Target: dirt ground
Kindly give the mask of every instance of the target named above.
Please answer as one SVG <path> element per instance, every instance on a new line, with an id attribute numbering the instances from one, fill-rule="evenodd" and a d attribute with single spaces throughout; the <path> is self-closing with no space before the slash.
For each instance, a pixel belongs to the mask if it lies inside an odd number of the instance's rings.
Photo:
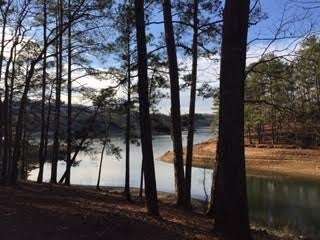
<path id="1" fill-rule="evenodd" d="M 320 179 L 320 149 L 300 149 L 287 146 L 282 147 L 278 146 L 273 147 L 264 145 L 255 147 L 250 146 L 245 148 L 246 162 L 246 166 L 247 170 L 256 172 L 265 173 L 276 173 L 293 176 L 296 176 Z M 212 140 L 207 141 L 194 146 L 194 160 L 193 162 L 194 166 L 208 168 L 212 168 L 215 162 L 216 146 L 216 141 Z M 173 158 L 173 152 L 167 152 L 159 159 L 163 161 L 171 162 Z"/>
<path id="2" fill-rule="evenodd" d="M 119 189 L 109 188 L 98 191 L 91 187 L 85 187 L 75 186 L 71 187 L 59 186 L 54 186 L 47 184 L 21 183 L 17 186 L 13 187 L 0 186 L 0 240 L 61 240 L 86 239 L 90 240 L 101 239 L 119 240 L 126 239 L 174 240 L 189 239 L 218 240 L 212 232 L 213 220 L 203 215 L 200 211 L 200 205 L 193 211 L 188 212 L 177 208 L 173 205 L 173 196 L 168 194 L 160 194 L 160 200 L 161 218 L 152 218 L 146 214 L 144 204 L 135 197 L 131 203 L 127 202 Z M 255 231 L 254 239 L 264 240 L 269 239 L 281 239 L 261 231 Z"/>

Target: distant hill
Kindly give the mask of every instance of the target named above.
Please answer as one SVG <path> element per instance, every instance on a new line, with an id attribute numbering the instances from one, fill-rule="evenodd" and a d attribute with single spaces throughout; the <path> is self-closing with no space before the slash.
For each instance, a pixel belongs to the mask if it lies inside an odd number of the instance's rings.
<path id="1" fill-rule="evenodd" d="M 81 132 L 84 127 L 88 125 L 88 120 L 93 116 L 95 109 L 93 107 L 77 104 L 72 105 L 73 117 L 72 127 L 74 132 Z M 41 110 L 41 106 L 40 102 L 31 101 L 26 109 L 27 115 L 27 127 L 29 134 L 36 137 L 40 135 Z M 170 134 L 170 116 L 159 113 L 151 114 L 153 131 L 154 134 Z M 111 119 L 110 133 L 120 133 L 124 131 L 126 124 L 126 115 L 124 111 L 111 112 Z M 105 132 L 105 113 L 100 113 L 98 114 L 91 136 L 96 137 L 102 136 Z M 213 114 L 196 114 L 195 119 L 195 128 L 210 127 L 213 119 Z M 133 135 L 138 135 L 139 130 L 139 113 L 136 111 L 132 111 L 131 122 Z M 61 134 L 66 133 L 67 117 L 67 106 L 62 103 L 61 110 Z M 188 125 L 188 115 L 182 115 L 182 126 L 185 131 Z M 53 108 L 50 121 L 50 131 L 52 132 L 53 128 L 54 112 Z M 18 110 L 18 104 L 15 103 L 14 110 L 15 120 Z M 48 106 L 46 106 L 46 111 L 48 110 Z"/>

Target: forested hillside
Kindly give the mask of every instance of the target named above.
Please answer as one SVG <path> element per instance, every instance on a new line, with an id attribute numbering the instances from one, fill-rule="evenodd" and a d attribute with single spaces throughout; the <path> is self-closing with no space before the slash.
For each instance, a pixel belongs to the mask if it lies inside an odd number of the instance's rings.
<path id="1" fill-rule="evenodd" d="M 37 140 L 40 136 L 41 130 L 39 123 L 41 120 L 41 103 L 30 100 L 27 110 L 31 114 L 28 116 L 27 127 L 27 132 L 33 140 Z M 72 106 L 73 111 L 72 120 L 73 124 L 71 129 L 76 133 L 81 132 L 91 118 L 94 114 L 94 107 L 76 104 Z M 159 113 L 151 114 L 153 131 L 154 134 L 170 134 L 170 116 Z M 126 124 L 126 116 L 125 111 L 121 108 L 112 111 L 111 120 L 111 126 L 110 131 L 114 134 L 119 134 L 124 133 Z M 100 111 L 95 120 L 90 135 L 97 138 L 105 135 L 105 120 L 106 112 Z M 213 114 L 195 114 L 195 128 L 211 127 L 214 116 Z M 65 135 L 67 126 L 67 105 L 62 102 L 61 109 L 61 137 L 65 139 Z M 137 111 L 133 111 L 131 121 L 133 132 L 137 138 L 139 134 L 139 116 Z M 188 124 L 188 115 L 182 115 L 182 126 L 186 131 Z M 17 117 L 18 104 L 13 102 L 13 119 Z M 50 131 L 52 135 L 54 127 L 50 126 Z M 49 106 L 45 105 L 45 110 L 48 111 Z M 53 121 L 52 117 L 51 121 Z"/>
<path id="2" fill-rule="evenodd" d="M 301 44 L 300 48 L 295 55 L 288 58 L 278 56 L 273 54 L 265 56 L 258 61 L 248 66 L 248 76 L 246 80 L 246 100 L 245 119 L 246 135 L 251 144 L 254 140 L 258 143 L 285 144 L 295 144 L 299 146 L 306 147 L 316 146 L 320 144 L 320 70 L 320 40 L 318 36 L 312 35 L 305 39 Z"/>

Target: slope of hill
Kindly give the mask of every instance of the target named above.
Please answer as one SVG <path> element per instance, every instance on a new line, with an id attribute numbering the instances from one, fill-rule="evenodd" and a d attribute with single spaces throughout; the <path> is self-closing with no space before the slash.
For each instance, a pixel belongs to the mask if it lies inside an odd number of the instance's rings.
<path id="1" fill-rule="evenodd" d="M 80 132 L 88 125 L 88 121 L 93 116 L 95 111 L 94 107 L 90 107 L 78 104 L 72 106 L 73 116 L 72 128 L 74 133 Z M 30 101 L 27 108 L 27 130 L 31 136 L 39 136 L 40 132 L 41 112 L 41 104 L 38 102 Z M 171 125 L 170 122 L 170 116 L 160 113 L 151 114 L 153 131 L 154 134 L 169 134 Z M 111 113 L 110 133 L 120 133 L 125 129 L 126 123 L 126 115 L 124 111 L 119 110 Z M 99 113 L 93 127 L 92 135 L 96 137 L 104 136 L 106 126 L 105 122 L 107 113 L 103 112 L 99 112 Z M 210 126 L 214 115 L 208 114 L 196 114 L 195 119 L 195 127 L 198 128 Z M 139 130 L 139 113 L 136 111 L 132 111 L 131 121 L 132 133 L 133 135 L 137 135 Z M 61 119 L 60 121 L 62 130 L 61 131 L 62 134 L 66 132 L 67 120 L 67 106 L 62 103 L 61 110 Z M 182 125 L 183 129 L 187 129 L 188 121 L 188 115 L 182 115 Z M 52 132 L 54 117 L 54 110 L 52 108 L 50 122 L 50 131 Z M 14 109 L 14 118 L 15 120 L 18 112 L 18 104 L 15 104 Z M 48 106 L 46 106 L 46 112 L 48 112 Z"/>

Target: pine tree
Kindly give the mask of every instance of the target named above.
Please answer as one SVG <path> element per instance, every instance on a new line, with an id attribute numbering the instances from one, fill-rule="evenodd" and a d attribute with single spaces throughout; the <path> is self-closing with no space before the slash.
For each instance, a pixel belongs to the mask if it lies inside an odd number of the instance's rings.
<path id="1" fill-rule="evenodd" d="M 244 86 L 246 62 L 247 39 L 250 1 L 227 0 L 225 3 L 222 42 L 220 81 L 219 138 L 217 166 L 215 181 L 214 198 L 214 207 L 215 229 L 217 233 L 221 234 L 227 239 L 233 240 L 240 239 L 250 239 L 250 232 L 246 183 L 245 159 L 244 152 Z"/>
<path id="2" fill-rule="evenodd" d="M 149 110 L 148 83 L 147 51 L 146 44 L 146 39 L 144 13 L 144 1 L 139 0 L 135 0 L 135 13 L 137 42 L 138 56 L 138 79 L 139 107 L 140 119 L 141 137 L 141 141 L 143 161 L 143 165 L 145 184 L 145 190 L 147 208 L 150 215 L 159 216 L 156 182 L 155 175 L 154 162 L 152 140 L 151 126 L 151 122 Z"/>

